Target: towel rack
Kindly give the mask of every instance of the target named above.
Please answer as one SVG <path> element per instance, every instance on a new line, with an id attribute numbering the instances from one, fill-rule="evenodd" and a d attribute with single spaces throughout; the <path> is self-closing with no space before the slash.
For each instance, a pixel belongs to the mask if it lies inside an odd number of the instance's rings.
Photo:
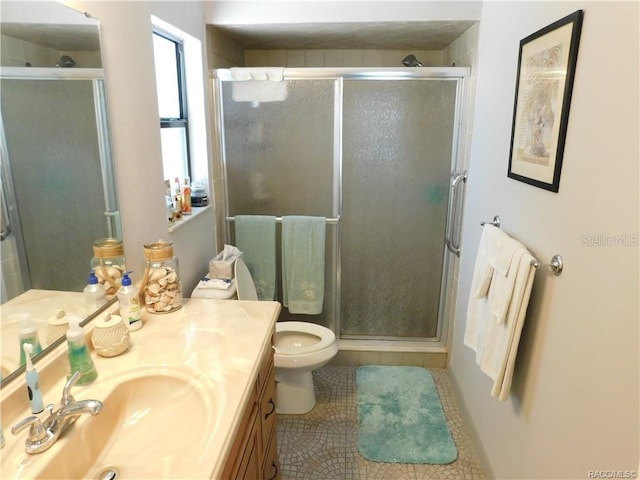
<path id="1" fill-rule="evenodd" d="M 489 224 L 494 226 L 498 228 L 500 228 L 500 217 L 496 215 L 491 222 L 487 222 L 483 221 L 480 223 L 482 227 L 483 225 Z"/>
<path id="2" fill-rule="evenodd" d="M 326 223 L 329 224 L 338 224 L 340 221 L 340 216 L 333 218 L 326 218 Z M 226 216 L 226 221 L 230 222 L 234 222 L 236 217 L 232 216 Z M 282 221 L 282 217 L 275 217 L 276 221 L 276 223 L 281 223 Z"/>
<path id="3" fill-rule="evenodd" d="M 554 276 L 558 276 L 562 273 L 564 265 L 561 255 L 555 253 L 552 257 L 549 264 L 543 266 L 549 266 Z M 500 216 L 494 216 L 492 221 L 484 221 L 480 222 L 481 226 L 490 225 L 500 228 L 501 223 Z M 541 266 L 538 260 L 534 259 L 531 263 L 535 268 L 539 268 Z"/>

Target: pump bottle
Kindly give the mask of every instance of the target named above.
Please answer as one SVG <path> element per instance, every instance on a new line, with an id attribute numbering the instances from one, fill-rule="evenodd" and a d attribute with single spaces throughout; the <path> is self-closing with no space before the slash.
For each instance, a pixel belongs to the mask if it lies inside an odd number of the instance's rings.
<path id="1" fill-rule="evenodd" d="M 138 293 L 136 287 L 132 285 L 131 278 L 128 276 L 133 272 L 125 272 L 121 281 L 122 288 L 118 290 L 117 296 L 119 303 L 119 312 L 122 319 L 128 327 L 131 332 L 142 328 L 141 311 Z"/>
<path id="2" fill-rule="evenodd" d="M 87 286 L 84 288 L 83 292 L 87 308 L 92 312 L 105 304 L 107 300 L 105 286 L 99 282 L 99 280 L 95 274 L 94 270 L 91 270 L 89 277 Z"/>
<path id="3" fill-rule="evenodd" d="M 77 371 L 81 372 L 81 376 L 77 383 L 79 385 L 85 385 L 90 383 L 96 379 L 98 374 L 90 355 L 86 342 L 84 330 L 79 325 L 79 317 L 75 316 L 68 316 L 69 329 L 66 334 L 68 349 L 68 356 L 70 367 L 69 378 Z"/>

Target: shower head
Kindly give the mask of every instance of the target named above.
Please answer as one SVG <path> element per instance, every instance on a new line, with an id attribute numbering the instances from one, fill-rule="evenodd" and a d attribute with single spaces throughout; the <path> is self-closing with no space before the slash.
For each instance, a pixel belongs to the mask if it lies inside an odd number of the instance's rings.
<path id="1" fill-rule="evenodd" d="M 56 65 L 56 67 L 61 68 L 69 68 L 74 67 L 76 63 L 70 56 L 66 55 L 62 55 L 59 61 Z"/>
<path id="2" fill-rule="evenodd" d="M 423 64 L 417 60 L 417 58 L 412 54 L 408 54 L 402 61 L 403 65 L 407 67 L 423 67 Z"/>

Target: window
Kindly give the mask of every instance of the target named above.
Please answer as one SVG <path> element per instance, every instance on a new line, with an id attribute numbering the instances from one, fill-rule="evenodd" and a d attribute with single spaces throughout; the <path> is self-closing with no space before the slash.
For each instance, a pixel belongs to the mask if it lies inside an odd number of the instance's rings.
<path id="1" fill-rule="evenodd" d="M 163 32 L 155 30 L 153 34 L 155 64 L 159 111 L 160 117 L 162 154 L 164 178 L 172 181 L 177 177 L 181 184 L 186 177 L 190 177 L 189 140 L 184 50 L 183 42 Z"/>

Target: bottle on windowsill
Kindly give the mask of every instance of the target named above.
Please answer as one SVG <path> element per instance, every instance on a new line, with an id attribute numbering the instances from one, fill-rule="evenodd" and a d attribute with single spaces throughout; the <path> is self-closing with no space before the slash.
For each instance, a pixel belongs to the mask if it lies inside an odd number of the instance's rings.
<path id="1" fill-rule="evenodd" d="M 176 212 L 182 212 L 182 207 L 183 199 L 181 190 L 180 185 L 179 178 L 175 176 L 175 185 L 174 204 L 174 208 Z"/>
<path id="2" fill-rule="evenodd" d="M 185 215 L 189 215 L 192 213 L 191 190 L 190 181 L 189 177 L 185 177 L 182 193 L 182 213 Z"/>

